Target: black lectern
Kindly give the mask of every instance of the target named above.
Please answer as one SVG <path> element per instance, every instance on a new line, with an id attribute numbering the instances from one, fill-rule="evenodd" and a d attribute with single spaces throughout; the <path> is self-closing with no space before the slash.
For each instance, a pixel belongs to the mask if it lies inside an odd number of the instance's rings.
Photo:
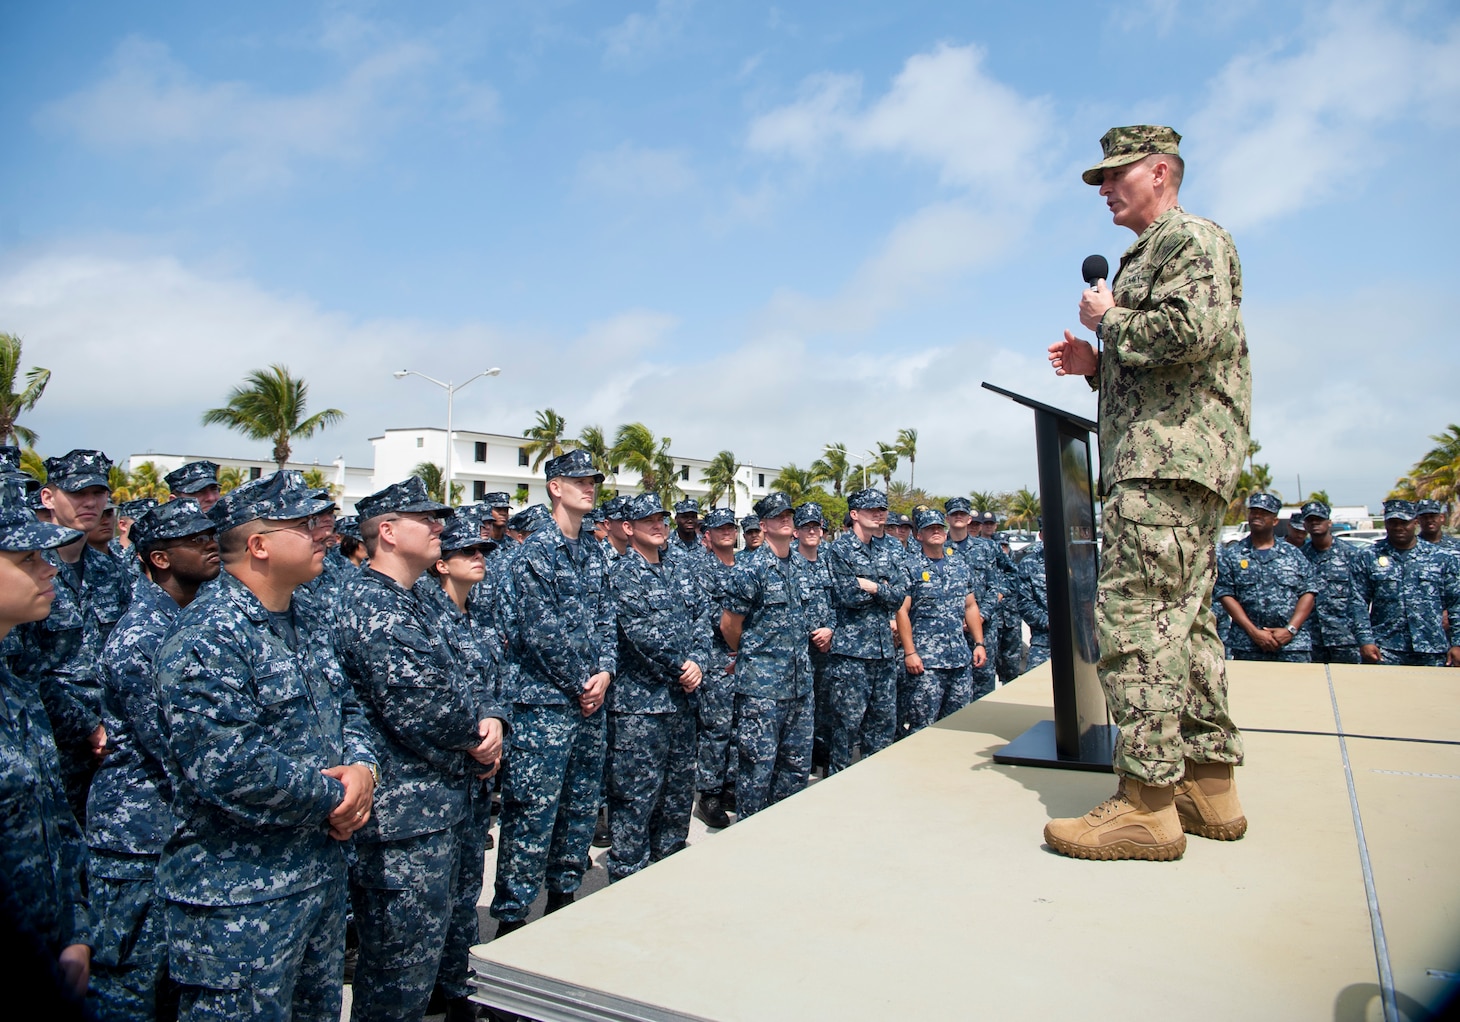
<path id="1" fill-rule="evenodd" d="M 1038 476 L 1044 535 L 1055 720 L 1040 722 L 992 756 L 1000 763 L 1110 772 L 1116 729 L 1110 722 L 1105 699 L 1095 671 L 1099 655 L 1094 613 L 1098 572 L 1098 552 L 1089 436 L 1098 429 L 1094 422 L 985 382 L 981 386 L 1034 410 Z"/>

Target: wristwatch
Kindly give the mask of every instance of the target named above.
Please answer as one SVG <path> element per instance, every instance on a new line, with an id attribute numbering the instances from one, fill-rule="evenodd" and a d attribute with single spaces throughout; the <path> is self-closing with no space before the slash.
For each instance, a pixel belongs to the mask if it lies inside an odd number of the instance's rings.
<path id="1" fill-rule="evenodd" d="M 378 786 L 380 779 L 380 774 L 378 765 L 372 762 L 364 761 L 360 761 L 352 765 L 365 767 L 371 774 L 374 784 Z"/>
<path id="2" fill-rule="evenodd" d="M 1290 624 L 1285 625 L 1285 627 L 1290 634 L 1295 637 L 1299 629 Z"/>

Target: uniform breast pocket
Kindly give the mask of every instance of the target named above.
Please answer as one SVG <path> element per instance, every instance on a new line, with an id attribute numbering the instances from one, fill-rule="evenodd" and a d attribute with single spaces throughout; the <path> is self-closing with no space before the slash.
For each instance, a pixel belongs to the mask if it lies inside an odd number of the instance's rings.
<path id="1" fill-rule="evenodd" d="M 297 665 L 282 659 L 273 659 L 256 668 L 255 683 L 259 703 L 266 708 L 280 713 L 287 712 L 284 706 L 291 701 L 306 698 L 307 691 L 303 677 Z"/>

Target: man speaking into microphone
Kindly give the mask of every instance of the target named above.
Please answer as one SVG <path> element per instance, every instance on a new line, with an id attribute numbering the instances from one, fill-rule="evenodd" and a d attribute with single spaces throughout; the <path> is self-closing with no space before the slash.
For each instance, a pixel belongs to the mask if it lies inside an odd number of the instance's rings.
<path id="1" fill-rule="evenodd" d="M 1251 383 L 1248 351 L 1240 312 L 1241 270 L 1233 241 L 1221 226 L 1183 211 L 1177 200 L 1184 169 L 1177 133 L 1166 126 L 1114 127 L 1101 138 L 1104 159 L 1082 175 L 1104 198 L 1115 222 L 1138 236 L 1122 257 L 1111 287 L 1101 280 L 1081 294 L 1079 321 L 1096 335 L 1099 349 L 1069 331 L 1048 352 L 1056 374 L 1083 376 L 1100 394 L 1099 435 L 1103 504 L 1101 569 L 1096 609 L 1100 646 L 1098 673 L 1119 734 L 1112 764 L 1120 782 L 1117 793 L 1080 818 L 1051 820 L 1043 834 L 1054 851 L 1081 858 L 1171 860 L 1182 856 L 1188 832 L 1223 841 L 1238 838 L 1247 829 L 1232 775 L 1242 759 L 1241 737 L 1228 712 L 1223 650 L 1210 607 L 1216 572 L 1216 539 L 1249 445 Z"/>

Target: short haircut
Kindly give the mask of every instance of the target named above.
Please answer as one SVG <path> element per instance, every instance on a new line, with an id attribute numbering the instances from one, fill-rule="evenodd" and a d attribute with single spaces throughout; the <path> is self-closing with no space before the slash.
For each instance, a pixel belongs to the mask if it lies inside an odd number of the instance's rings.
<path id="1" fill-rule="evenodd" d="M 226 563 L 238 560 L 244 553 L 248 538 L 263 531 L 268 526 L 264 519 L 255 519 L 223 532 L 219 537 L 220 557 Z"/>
<path id="2" fill-rule="evenodd" d="M 379 527 L 382 522 L 392 520 L 397 516 L 390 514 L 385 514 L 372 517 L 359 523 L 360 536 L 366 550 L 367 556 L 372 558 L 375 556 L 379 541 Z"/>
<path id="3" fill-rule="evenodd" d="M 1170 171 L 1171 185 L 1172 191 L 1179 191 L 1184 177 L 1184 159 L 1178 154 L 1169 154 L 1158 153 L 1148 155 L 1145 159 L 1148 163 L 1166 162 Z"/>

